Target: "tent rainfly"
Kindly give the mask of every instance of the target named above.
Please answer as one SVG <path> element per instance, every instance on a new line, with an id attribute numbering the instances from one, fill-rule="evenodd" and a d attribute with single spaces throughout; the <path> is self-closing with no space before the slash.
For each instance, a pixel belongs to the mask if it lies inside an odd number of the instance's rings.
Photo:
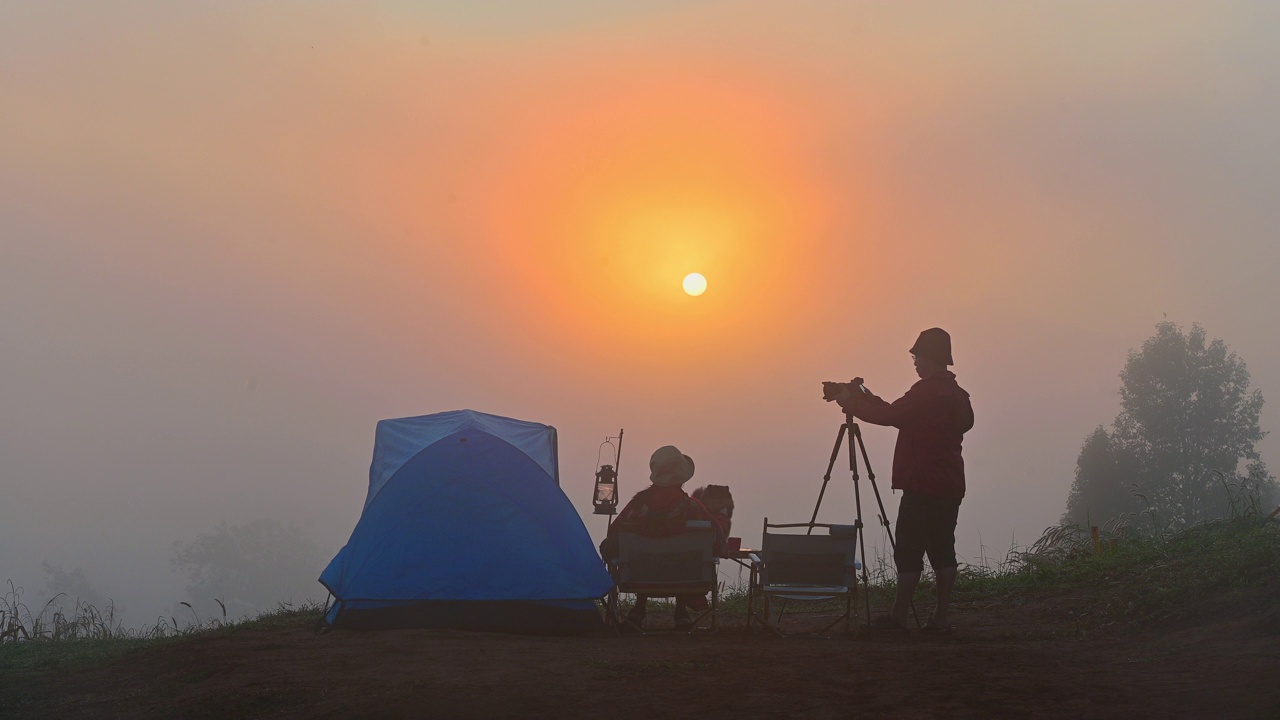
<path id="1" fill-rule="evenodd" d="M 580 517 L 560 488 L 555 427 L 466 410 L 415 417 L 384 420 L 377 425 L 368 492 L 362 513 L 350 538 L 319 577 L 335 600 L 324 618 L 331 626 L 355 628 L 427 627 L 522 632 L 580 632 L 601 624 L 595 602 L 613 585 Z"/>

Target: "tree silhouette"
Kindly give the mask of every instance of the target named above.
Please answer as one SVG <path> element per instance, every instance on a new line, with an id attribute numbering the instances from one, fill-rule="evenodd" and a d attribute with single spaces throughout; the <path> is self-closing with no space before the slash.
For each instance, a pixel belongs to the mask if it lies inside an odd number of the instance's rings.
<path id="1" fill-rule="evenodd" d="M 1219 339 L 1208 341 L 1205 331 L 1195 323 L 1187 333 L 1169 320 L 1157 324 L 1155 333 L 1138 351 L 1131 351 L 1121 375 L 1121 410 L 1110 432 L 1099 426 L 1086 440 L 1079 455 L 1065 519 L 1083 522 L 1087 516 L 1096 524 L 1119 513 L 1144 509 L 1129 490 L 1136 487 L 1161 521 L 1183 525 L 1228 514 L 1233 497 L 1243 485 L 1264 498 L 1275 496 L 1277 485 L 1254 448 L 1265 435 L 1258 421 L 1263 402 L 1261 391 L 1251 388 L 1246 364 Z"/>
<path id="2" fill-rule="evenodd" d="M 1078 457 L 1075 478 L 1068 500 L 1065 522 L 1075 521 L 1099 525 L 1109 518 L 1125 512 L 1134 512 L 1145 509 L 1131 491 L 1131 485 L 1137 481 L 1138 469 L 1136 459 L 1121 446 L 1105 428 L 1099 426 L 1086 438 Z"/>
<path id="3" fill-rule="evenodd" d="M 78 567 L 70 571 L 64 570 L 61 565 L 53 565 L 44 560 L 41 565 L 46 576 L 44 594 L 49 598 L 60 596 L 67 601 L 58 605 L 73 608 L 80 606 L 91 606 L 100 613 L 123 614 L 123 610 L 111 600 L 97 591 L 87 580 L 84 570 Z"/>
<path id="4" fill-rule="evenodd" d="M 232 619 L 270 609 L 282 602 L 295 602 L 323 596 L 324 592 L 317 580 L 323 557 L 319 547 L 291 523 L 287 525 L 275 520 L 263 519 L 240 525 L 219 524 L 213 531 L 201 534 L 191 541 L 175 541 L 174 568 L 187 576 L 189 598 L 201 613 L 220 615 L 222 611 L 217 602 L 224 604 L 228 618 Z"/>

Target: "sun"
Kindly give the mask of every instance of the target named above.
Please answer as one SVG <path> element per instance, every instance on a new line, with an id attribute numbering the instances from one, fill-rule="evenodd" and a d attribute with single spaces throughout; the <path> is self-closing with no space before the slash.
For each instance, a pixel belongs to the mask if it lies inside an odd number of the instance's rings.
<path id="1" fill-rule="evenodd" d="M 702 274 L 694 272 L 687 275 L 683 281 L 683 288 L 685 292 L 691 296 L 698 296 L 704 293 L 707 288 L 707 280 Z"/>

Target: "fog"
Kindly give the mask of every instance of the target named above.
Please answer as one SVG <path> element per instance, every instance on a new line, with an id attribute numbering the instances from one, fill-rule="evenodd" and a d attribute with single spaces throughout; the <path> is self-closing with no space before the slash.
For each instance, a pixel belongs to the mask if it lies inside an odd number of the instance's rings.
<path id="1" fill-rule="evenodd" d="M 21 2 L 0 5 L 0 577 L 42 594 L 48 562 L 122 605 L 129 623 L 149 622 L 190 597 L 172 563 L 176 542 L 262 518 L 293 524 L 330 557 L 347 539 L 362 509 L 376 420 L 468 408 L 556 426 L 563 488 L 598 540 L 604 519 L 588 514 L 598 443 L 625 427 L 620 489 L 625 498 L 646 485 L 648 453 L 673 443 L 697 460 L 696 484 L 730 484 L 737 499 L 733 534 L 758 541 L 762 519 L 804 521 L 812 510 L 842 415 L 821 399 L 820 381 L 862 376 L 878 395 L 897 398 L 915 379 L 907 350 L 920 330 L 939 325 L 952 333 L 958 380 L 972 395 L 977 424 L 964 440 L 969 486 L 959 517 L 958 552 L 971 564 L 1029 544 L 1062 515 L 1081 442 L 1118 412 L 1118 371 L 1162 319 L 1199 324 L 1241 356 L 1266 398 L 1262 429 L 1280 426 L 1280 283 L 1280 147 L 1280 10 L 1272 3 L 803 3 L 558 3 L 515 3 L 220 4 Z M 862 426 L 889 513 L 893 429 Z M 854 497 L 841 459 L 821 519 L 848 522 Z M 698 270 L 709 278 L 705 297 L 684 297 L 679 278 Z M 1264 461 L 1280 462 L 1280 435 L 1258 445 Z M 864 506 L 869 542 L 884 545 L 872 513 Z"/>

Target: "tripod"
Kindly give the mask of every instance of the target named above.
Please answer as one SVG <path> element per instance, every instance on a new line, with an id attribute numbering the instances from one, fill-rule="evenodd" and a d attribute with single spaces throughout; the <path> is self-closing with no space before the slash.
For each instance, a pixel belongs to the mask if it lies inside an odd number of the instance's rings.
<path id="1" fill-rule="evenodd" d="M 896 552 L 896 545 L 882 500 L 862 437 L 859 425 L 854 421 L 851 414 L 846 413 L 844 422 L 839 429 L 813 513 L 809 522 L 807 534 L 811 534 L 828 484 L 841 448 L 847 437 L 849 446 L 848 455 L 855 496 L 856 519 L 854 524 L 862 565 L 862 580 L 864 588 L 864 599 L 868 625 L 871 623 L 871 617 L 869 597 L 869 579 L 865 551 L 864 527 L 862 514 L 857 456 L 860 454 L 873 490 L 879 511 L 878 519 L 885 530 L 892 550 Z M 912 612 L 918 627 L 920 622 L 913 602 L 911 603 Z"/>

